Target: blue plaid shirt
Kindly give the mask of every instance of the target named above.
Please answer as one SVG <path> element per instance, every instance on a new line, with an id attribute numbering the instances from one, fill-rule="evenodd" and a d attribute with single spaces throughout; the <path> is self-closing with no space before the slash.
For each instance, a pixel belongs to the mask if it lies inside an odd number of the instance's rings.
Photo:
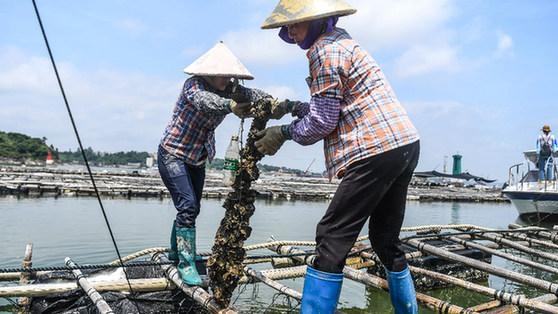
<path id="1" fill-rule="evenodd" d="M 238 85 L 234 95 L 232 91 L 232 83 L 222 92 L 215 90 L 202 77 L 194 76 L 185 81 L 182 91 L 174 108 L 172 117 L 165 130 L 159 145 L 169 153 L 183 160 L 188 164 L 194 166 L 204 165 L 207 160 L 211 161 L 215 155 L 215 130 L 230 111 L 231 98 L 238 102 L 254 102 L 266 97 L 272 97 L 261 90 L 251 89 Z"/>

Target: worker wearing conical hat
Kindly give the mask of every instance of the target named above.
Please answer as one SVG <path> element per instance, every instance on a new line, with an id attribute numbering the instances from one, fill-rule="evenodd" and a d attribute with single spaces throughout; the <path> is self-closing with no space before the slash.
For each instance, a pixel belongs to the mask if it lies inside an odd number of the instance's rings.
<path id="1" fill-rule="evenodd" d="M 241 118 L 249 116 L 251 103 L 270 96 L 264 92 L 256 89 L 249 89 L 237 84 L 237 79 L 254 79 L 246 68 L 221 41 L 183 70 L 191 76 L 184 84 L 160 143 L 158 151 L 158 166 L 161 177 L 171 196 L 177 211 L 176 219 L 172 226 L 170 259 L 178 262 L 178 270 L 183 281 L 189 285 L 201 285 L 201 280 L 195 265 L 196 247 L 196 235 L 195 222 L 200 210 L 200 203 L 205 175 L 205 164 L 215 157 L 215 141 L 214 132 L 217 127 L 230 112 Z"/>
<path id="2" fill-rule="evenodd" d="M 285 102 L 274 105 L 273 114 L 277 119 L 290 112 L 298 119 L 287 125 L 270 127 L 261 132 L 256 145 L 261 153 L 273 155 L 287 139 L 303 145 L 310 145 L 323 139 L 326 165 L 330 178 L 335 176 L 342 179 L 327 211 L 317 227 L 316 257 L 312 267 L 307 267 L 301 309 L 301 313 L 334 313 L 341 289 L 345 259 L 365 223 L 369 220 L 369 237 L 374 250 L 386 269 L 391 299 L 396 313 L 418 313 L 416 295 L 412 278 L 399 241 L 399 235 L 404 215 L 407 189 L 419 157 L 419 138 L 418 133 L 375 60 L 342 29 L 336 26 L 339 17 L 352 14 L 357 11 L 342 0 L 281 0 L 273 12 L 263 23 L 262 29 L 280 28 L 279 37 L 287 43 L 295 44 L 306 50 L 309 61 L 310 75 L 307 79 L 311 96 L 310 102 Z"/>

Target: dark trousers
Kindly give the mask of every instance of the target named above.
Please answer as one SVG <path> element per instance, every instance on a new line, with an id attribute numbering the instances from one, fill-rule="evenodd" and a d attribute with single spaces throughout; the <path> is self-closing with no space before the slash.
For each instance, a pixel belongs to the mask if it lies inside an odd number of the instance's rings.
<path id="1" fill-rule="evenodd" d="M 200 204 L 205 176 L 205 166 L 197 167 L 189 165 L 180 159 L 166 152 L 163 148 L 159 147 L 158 154 L 158 166 L 159 172 L 164 183 L 171 195 L 174 205 L 177 210 L 176 221 L 176 227 L 194 228 L 196 219 L 200 211 Z"/>
<path id="2" fill-rule="evenodd" d="M 332 273 L 341 273 L 345 263 L 345 259 L 366 221 L 369 220 L 369 236 L 372 247 L 386 268 L 391 271 L 402 271 L 407 264 L 400 247 L 399 235 L 404 217 L 408 185 L 412 177 L 413 172 L 418 162 L 420 146 L 419 141 L 357 162 L 349 166 L 324 216 L 318 224 L 316 239 L 317 243 L 314 267 L 319 270 Z"/>

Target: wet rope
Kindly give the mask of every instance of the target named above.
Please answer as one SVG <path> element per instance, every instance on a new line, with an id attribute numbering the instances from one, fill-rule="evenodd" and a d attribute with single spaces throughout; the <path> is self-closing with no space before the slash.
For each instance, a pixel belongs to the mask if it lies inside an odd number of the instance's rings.
<path id="1" fill-rule="evenodd" d="M 286 246 L 284 245 L 293 246 L 314 246 L 317 244 L 313 241 L 273 241 L 246 246 L 243 248 L 247 251 L 269 248 L 275 246 Z M 122 261 L 126 262 L 149 254 L 169 252 L 169 247 L 154 247 L 141 250 L 129 255 L 122 258 Z M 212 253 L 208 251 L 206 252 L 200 252 L 196 255 L 203 256 L 210 256 Z M 119 264 L 120 260 L 118 259 L 111 262 L 111 264 Z"/>
<path id="2" fill-rule="evenodd" d="M 117 268 L 123 267 L 120 264 L 111 263 L 107 264 L 96 264 L 80 265 L 72 267 L 64 266 L 51 266 L 43 267 L 21 268 L 4 268 L 0 269 L 0 273 L 7 273 L 26 272 L 30 273 L 46 271 L 69 271 L 74 269 L 85 270 L 93 270 Z M 244 258 L 247 260 L 251 260 L 279 258 L 289 258 L 314 255 L 313 251 L 308 252 L 288 254 L 249 255 Z M 137 262 L 124 264 L 124 268 L 133 267 L 159 266 L 166 265 L 172 265 L 176 263 L 170 261 L 168 262 Z"/>
<path id="3" fill-rule="evenodd" d="M 456 229 L 462 228 L 467 229 L 474 229 L 481 230 L 485 232 L 493 232 L 497 229 L 492 229 L 469 224 L 453 224 L 448 225 L 428 225 L 409 227 L 402 227 L 401 232 L 425 231 L 440 232 L 441 230 Z M 311 247 L 316 246 L 316 241 L 303 241 L 281 240 L 275 240 L 267 242 L 244 246 L 244 250 L 248 251 L 271 248 L 279 246 L 302 246 Z M 166 252 L 170 249 L 166 247 L 155 247 L 142 250 L 125 257 L 122 260 L 126 262 L 145 255 L 161 252 Z M 542 230 L 536 227 L 527 227 L 518 229 L 527 232 L 537 232 Z M 364 241 L 368 239 L 367 235 L 357 238 L 356 242 Z M 199 252 L 198 256 L 207 256 L 211 255 L 211 252 Z M 111 263 L 116 265 L 120 260 L 116 260 Z"/>
<path id="4" fill-rule="evenodd" d="M 149 254 L 162 253 L 170 251 L 170 248 L 166 247 L 156 247 L 152 248 L 149 248 L 142 250 L 139 251 L 124 257 L 120 260 L 116 260 L 111 262 L 110 264 L 115 265 L 121 265 L 121 261 L 126 262 Z"/>
<path id="5" fill-rule="evenodd" d="M 412 227 L 404 227 L 401 231 L 420 231 L 450 229 L 463 228 L 476 228 L 485 230 L 447 233 L 416 235 L 402 238 L 401 241 L 418 238 L 441 238 L 459 235 L 469 235 L 489 233 L 501 233 L 530 232 L 528 231 L 537 232 L 541 230 L 538 228 L 523 228 L 511 230 L 499 230 L 479 227 L 472 225 L 465 225 L 432 225 Z M 317 242 L 311 241 L 273 241 L 245 246 L 246 251 L 256 250 L 282 246 L 315 246 Z M 313 255 L 315 252 L 309 251 L 310 252 L 287 254 L 249 255 L 244 258 L 250 260 L 280 258 L 288 258 Z M 8 268 L 0 269 L 0 273 L 21 272 L 58 271 L 64 271 L 69 269 L 66 267 L 35 267 L 30 269 L 18 268 Z M 124 257 L 121 259 L 124 263 L 148 254 L 167 252 L 170 248 L 162 247 L 155 247 L 142 250 Z M 101 264 L 81 265 L 75 269 L 93 269 L 116 268 L 121 267 L 120 260 L 116 260 L 108 264 Z M 131 263 L 122 264 L 126 267 L 159 266 L 168 264 L 169 263 L 145 262 Z M 199 252 L 199 256 L 206 257 L 210 255 L 210 252 Z M 367 240 L 367 235 L 357 238 L 357 242 Z"/>
<path id="6" fill-rule="evenodd" d="M 0 269 L 0 273 L 25 272 L 30 273 L 46 271 L 61 271 L 82 270 L 96 270 L 114 268 L 119 268 L 123 266 L 111 264 L 89 264 L 87 265 L 65 266 L 51 266 L 43 267 L 21 268 L 6 268 Z M 157 266 L 175 264 L 172 262 L 138 262 L 134 263 L 130 263 L 124 264 L 124 267 L 136 267 Z"/>
<path id="7" fill-rule="evenodd" d="M 515 230 L 483 230 L 473 231 L 453 232 L 437 233 L 423 234 L 419 234 L 401 238 L 401 241 L 405 242 L 404 241 L 412 239 L 433 238 L 444 238 L 459 235 L 474 235 L 478 234 L 480 235 L 488 233 L 494 233 L 501 234 L 505 235 L 511 233 L 524 233 L 532 230 L 520 229 Z M 535 229 L 531 231 L 536 231 Z"/>
<path id="8" fill-rule="evenodd" d="M 40 28 L 48 51 L 49 57 L 53 67 L 59 87 L 61 93 L 78 143 L 91 181 L 108 230 L 115 249 L 121 264 L 123 266 L 122 258 L 115 239 L 98 190 L 87 158 L 85 153 L 79 133 L 71 111 L 61 79 L 50 46 L 42 21 L 37 5 L 35 0 L 32 0 L 33 5 Z M 131 293 L 134 293 L 126 272 L 124 272 Z M 136 309 L 141 313 L 138 306 L 134 302 Z"/>
<path id="9" fill-rule="evenodd" d="M 253 250 L 264 249 L 277 246 L 316 246 L 316 242 L 314 241 L 271 241 L 269 242 L 245 246 L 244 248 L 246 251 Z"/>

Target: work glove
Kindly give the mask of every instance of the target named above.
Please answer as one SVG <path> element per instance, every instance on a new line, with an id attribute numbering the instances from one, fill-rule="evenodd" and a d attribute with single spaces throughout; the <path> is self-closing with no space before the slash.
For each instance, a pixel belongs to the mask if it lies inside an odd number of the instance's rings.
<path id="1" fill-rule="evenodd" d="M 283 133 L 280 126 L 272 126 L 258 132 L 255 135 L 256 138 L 260 138 L 255 142 L 256 149 L 261 153 L 265 155 L 273 155 L 276 153 L 286 140 L 286 138 Z"/>
<path id="2" fill-rule="evenodd" d="M 251 103 L 249 102 L 237 102 L 233 100 L 231 100 L 229 105 L 231 110 L 234 114 L 240 118 L 246 118 L 251 116 Z"/>
<path id="3" fill-rule="evenodd" d="M 283 101 L 273 100 L 272 103 L 272 109 L 271 118 L 274 119 L 281 119 L 285 114 L 289 113 L 293 113 L 294 109 L 298 105 L 302 103 L 299 101 L 293 101 L 286 99 Z"/>
<path id="4" fill-rule="evenodd" d="M 278 120 L 282 118 L 283 116 L 291 111 L 291 108 L 289 108 L 289 100 L 279 101 L 275 98 L 272 102 L 271 107 L 271 114 L 270 118 Z"/>

